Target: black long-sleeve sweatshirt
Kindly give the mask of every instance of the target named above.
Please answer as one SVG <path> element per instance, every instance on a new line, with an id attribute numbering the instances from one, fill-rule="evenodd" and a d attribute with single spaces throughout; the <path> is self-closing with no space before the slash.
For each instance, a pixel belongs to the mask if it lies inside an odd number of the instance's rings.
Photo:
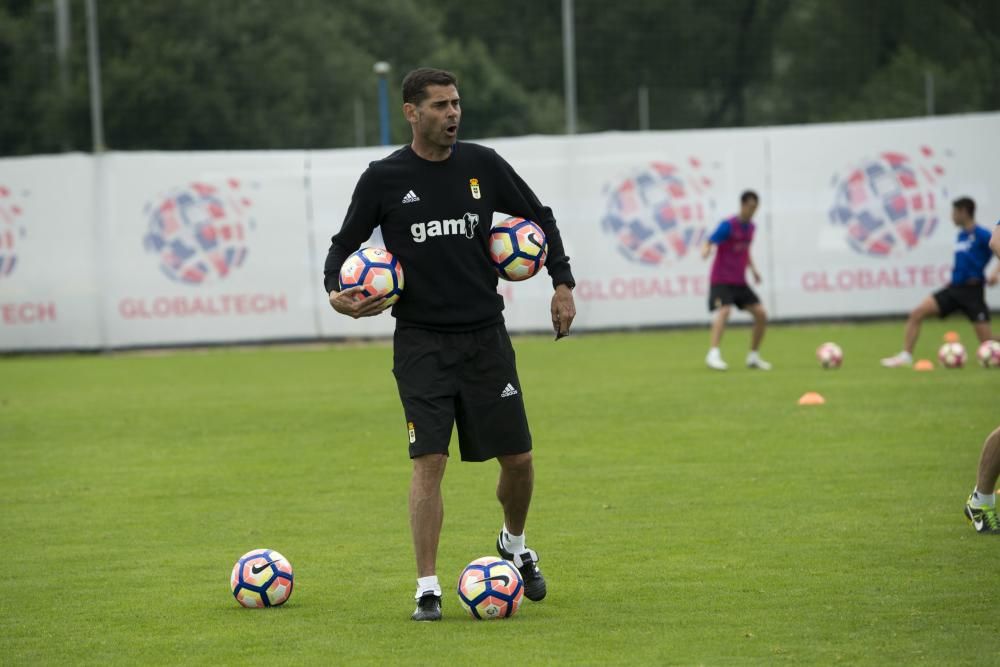
<path id="1" fill-rule="evenodd" d="M 547 268 L 554 285 L 575 285 L 571 270 L 551 208 L 543 206 L 524 180 L 493 150 L 473 143 L 457 142 L 448 158 L 442 161 L 423 160 L 408 145 L 379 161 L 372 162 L 359 180 L 341 230 L 333 237 L 324 268 L 326 292 L 339 288 L 339 271 L 346 258 L 380 226 L 386 248 L 400 260 L 404 273 L 404 293 L 391 310 L 398 324 L 442 331 L 470 331 L 502 321 L 503 298 L 496 292 L 498 276 L 490 260 L 488 246 L 491 222 L 495 211 L 536 221 L 545 232 L 548 245 Z"/>

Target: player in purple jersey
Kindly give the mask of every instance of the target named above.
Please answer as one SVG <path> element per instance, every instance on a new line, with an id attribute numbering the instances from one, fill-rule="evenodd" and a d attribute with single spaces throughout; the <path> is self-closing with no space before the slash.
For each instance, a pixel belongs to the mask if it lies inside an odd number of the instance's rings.
<path id="1" fill-rule="evenodd" d="M 761 277 L 750 254 L 750 248 L 755 232 L 755 227 L 752 218 L 759 204 L 759 196 L 754 192 L 749 190 L 742 193 L 740 199 L 741 205 L 739 214 L 721 222 L 702 247 L 702 257 L 708 259 L 714 245 L 717 249 L 710 274 L 709 312 L 717 311 L 711 326 L 710 349 L 706 357 L 706 364 L 714 370 L 725 370 L 729 367 L 722 359 L 719 347 L 733 305 L 752 314 L 753 320 L 750 351 L 745 361 L 749 368 L 770 370 L 771 365 L 760 357 L 759 348 L 766 329 L 767 314 L 757 295 L 749 286 L 746 279 L 746 272 L 749 267 L 756 284 L 760 284 Z"/>
<path id="2" fill-rule="evenodd" d="M 989 310 L 985 301 L 985 284 L 994 285 L 1000 280 L 1000 267 L 987 280 L 985 270 L 992 257 L 990 249 L 990 231 L 975 223 L 975 203 L 971 198 L 963 197 L 953 201 L 952 218 L 959 231 L 956 241 L 953 271 L 950 283 L 942 289 L 928 296 L 911 312 L 905 325 L 903 350 L 897 354 L 880 360 L 882 365 L 890 368 L 910 365 L 923 319 L 934 316 L 944 317 L 957 310 L 961 310 L 970 321 L 980 342 L 992 338 Z"/>
<path id="3" fill-rule="evenodd" d="M 997 482 L 1000 477 L 1000 426 L 987 437 L 983 447 L 978 466 L 976 486 L 967 501 L 964 512 L 966 517 L 977 532 L 984 534 L 1000 534 L 1000 523 L 996 511 L 995 493 Z M 995 255 L 1000 259 L 1000 222 L 997 222 L 988 245 Z"/>

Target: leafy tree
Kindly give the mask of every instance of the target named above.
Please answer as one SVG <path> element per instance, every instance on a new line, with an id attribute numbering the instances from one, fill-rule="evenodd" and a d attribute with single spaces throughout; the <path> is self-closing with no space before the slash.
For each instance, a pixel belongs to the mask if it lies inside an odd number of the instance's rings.
<path id="1" fill-rule="evenodd" d="M 399 112 L 401 78 L 414 66 L 437 65 L 457 72 L 465 109 L 462 136 L 466 138 L 562 132 L 564 128 L 561 0 L 519 0 L 471 5 L 464 0 L 211 0 L 102 0 L 98 4 L 106 143 L 112 149 L 196 150 L 338 147 L 356 145 L 358 107 L 364 127 L 362 143 L 373 144 L 379 136 L 374 61 L 390 61 L 391 132 L 394 143 L 408 141 L 409 131 Z M 925 111 L 924 78 L 933 74 L 938 114 L 1000 109 L 1000 1 L 985 0 L 633 0 L 610 5 L 604 0 L 575 0 L 579 128 L 583 131 L 638 128 L 638 88 L 648 88 L 653 129 L 813 122 L 921 115 Z M 73 0 L 67 88 L 60 87 L 53 38 L 53 0 L 8 0 L 0 6 L 0 81 L 5 95 L 0 110 L 0 155 L 86 150 L 91 147 L 84 3 Z"/>

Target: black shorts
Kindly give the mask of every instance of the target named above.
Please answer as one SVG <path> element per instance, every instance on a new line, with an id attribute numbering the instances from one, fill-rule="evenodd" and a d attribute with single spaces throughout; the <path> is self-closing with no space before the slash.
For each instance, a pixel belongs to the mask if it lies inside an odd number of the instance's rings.
<path id="1" fill-rule="evenodd" d="M 757 295 L 748 285 L 711 284 L 708 303 L 709 311 L 713 311 L 718 308 L 728 305 L 736 305 L 739 309 L 744 310 L 748 307 L 761 302 Z"/>
<path id="2" fill-rule="evenodd" d="M 957 310 L 961 310 L 971 322 L 989 322 L 990 314 L 984 298 L 984 285 L 980 283 L 961 285 L 950 285 L 934 293 L 933 297 L 939 308 L 941 317 L 945 317 Z"/>
<path id="3" fill-rule="evenodd" d="M 435 453 L 448 454 L 453 426 L 457 425 L 460 452 L 462 461 L 483 461 L 502 455 L 523 453 L 531 450 L 532 444 L 524 406 L 522 389 L 517 375 L 514 350 L 504 324 L 500 323 L 477 331 L 457 333 L 446 333 L 410 327 L 397 328 L 394 335 L 393 371 L 405 413 L 410 458 Z"/>

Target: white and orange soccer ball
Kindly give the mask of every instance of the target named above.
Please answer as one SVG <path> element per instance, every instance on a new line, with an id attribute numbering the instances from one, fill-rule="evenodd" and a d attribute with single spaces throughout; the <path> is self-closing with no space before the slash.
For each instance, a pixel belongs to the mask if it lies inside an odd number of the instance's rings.
<path id="1" fill-rule="evenodd" d="M 516 613 L 522 601 L 524 589 L 523 582 L 520 574 L 513 564 L 494 556 L 485 556 L 472 561 L 461 573 L 458 584 L 458 592 L 461 604 L 474 619 L 485 620 L 511 617 Z"/>
<path id="2" fill-rule="evenodd" d="M 231 589 L 236 600 L 244 607 L 257 608 L 278 606 L 286 602 L 292 593 L 294 580 L 292 567 L 289 561 L 276 551 L 268 549 L 255 549 L 243 555 L 234 565 L 231 576 Z"/>
<path id="3" fill-rule="evenodd" d="M 986 340 L 981 343 L 977 351 L 977 357 L 981 366 L 988 369 L 993 368 L 1000 368 L 1000 341 L 994 340 Z"/>
<path id="4" fill-rule="evenodd" d="M 357 286 L 363 287 L 356 297 L 356 301 L 371 296 L 385 296 L 385 303 L 389 305 L 394 304 L 401 296 L 404 285 L 403 269 L 397 258 L 385 248 L 367 247 L 354 252 L 346 259 L 341 268 L 339 279 L 342 290 Z"/>
<path id="5" fill-rule="evenodd" d="M 835 369 L 840 367 L 843 362 L 843 351 L 836 343 L 830 342 L 825 342 L 818 347 L 816 351 L 816 355 L 821 366 L 825 369 Z"/>
<path id="6" fill-rule="evenodd" d="M 500 277 L 506 280 L 515 281 L 525 280 L 536 274 L 544 265 L 547 254 L 547 241 L 544 232 L 535 222 L 523 218 L 511 217 L 498 223 L 491 228 L 489 247 L 491 259 Z"/>
<path id="7" fill-rule="evenodd" d="M 962 344 L 958 342 L 948 342 L 939 347 L 938 357 L 943 366 L 947 368 L 954 369 L 963 367 L 967 358 L 966 350 Z"/>

